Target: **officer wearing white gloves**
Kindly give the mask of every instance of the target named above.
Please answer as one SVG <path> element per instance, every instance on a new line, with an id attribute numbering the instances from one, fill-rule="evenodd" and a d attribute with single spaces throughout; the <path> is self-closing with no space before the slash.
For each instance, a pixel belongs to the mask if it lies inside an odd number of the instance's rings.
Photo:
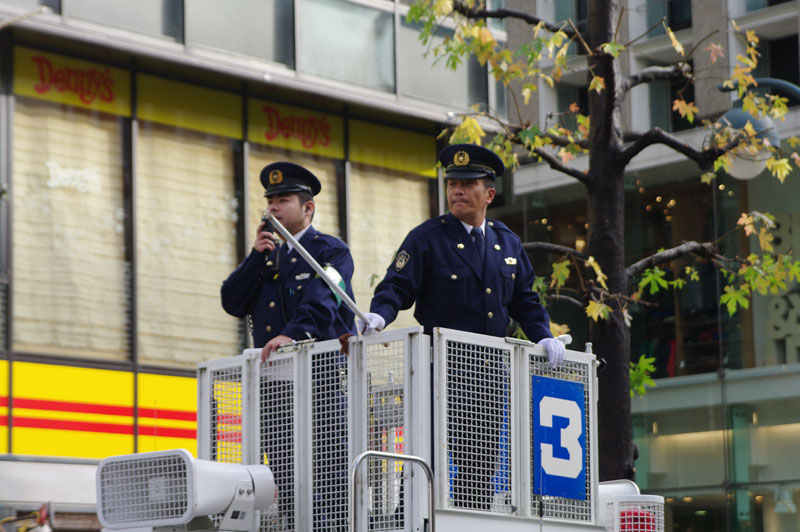
<path id="1" fill-rule="evenodd" d="M 446 147 L 438 157 L 445 170 L 449 214 L 428 220 L 411 231 L 406 237 L 382 281 L 376 288 L 367 317 L 368 323 L 357 320 L 358 331 L 365 334 L 381 330 L 395 319 L 399 310 L 408 309 L 416 302 L 415 317 L 429 335 L 435 326 L 501 337 L 506 337 L 509 317 L 516 319 L 530 340 L 542 345 L 546 349 L 550 364 L 555 367 L 563 362 L 565 349 L 563 344 L 551 337 L 548 314 L 531 288 L 534 280 L 534 272 L 519 238 L 500 221 L 486 219 L 486 209 L 495 196 L 495 178 L 504 174 L 505 168 L 499 157 L 489 149 L 469 144 L 459 144 Z"/>
<path id="2" fill-rule="evenodd" d="M 500 221 L 486 219 L 487 208 L 495 196 L 495 179 L 506 171 L 496 153 L 480 146 L 460 144 L 447 146 L 438 157 L 445 170 L 449 214 L 428 220 L 414 229 L 406 236 L 384 278 L 375 290 L 366 322 L 357 321 L 358 330 L 365 334 L 381 330 L 396 318 L 398 311 L 415 306 L 415 317 L 427 334 L 440 327 L 505 338 L 510 318 L 516 319 L 529 339 L 545 347 L 551 367 L 556 367 L 564 361 L 565 345 L 551 337 L 548 315 L 532 288 L 534 272 L 519 238 Z M 496 468 L 509 386 L 507 368 L 503 360 L 483 353 L 471 353 L 464 356 L 454 355 L 447 362 L 448 450 L 453 469 L 452 482 L 453 505 L 458 508 L 486 511 L 490 509 L 495 493 L 491 477 Z"/>

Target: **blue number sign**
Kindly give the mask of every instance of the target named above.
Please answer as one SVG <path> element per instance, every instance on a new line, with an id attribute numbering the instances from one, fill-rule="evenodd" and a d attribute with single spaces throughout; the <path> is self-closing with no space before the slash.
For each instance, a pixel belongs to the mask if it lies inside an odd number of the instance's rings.
<path id="1" fill-rule="evenodd" d="M 583 384 L 538 376 L 531 376 L 534 486 L 534 493 L 538 495 L 547 495 L 582 500 L 586 500 L 586 470 L 585 466 L 586 444 L 586 428 Z"/>

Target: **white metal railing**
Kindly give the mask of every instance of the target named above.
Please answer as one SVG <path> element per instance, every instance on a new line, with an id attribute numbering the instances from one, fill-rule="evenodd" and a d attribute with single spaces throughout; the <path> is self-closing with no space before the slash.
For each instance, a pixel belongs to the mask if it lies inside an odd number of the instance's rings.
<path id="1" fill-rule="evenodd" d="M 343 354 L 338 340 L 303 343 L 277 351 L 262 365 L 259 349 L 247 350 L 240 356 L 201 364 L 198 369 L 198 454 L 200 458 L 271 465 L 278 487 L 277 505 L 261 517 L 262 532 L 344 530 L 351 518 L 363 524 L 362 528 L 384 532 L 425 530 L 424 518 L 430 510 L 424 478 L 396 455 L 413 456 L 432 464 L 434 473 L 434 509 L 485 515 L 597 526 L 596 408 L 595 356 L 568 350 L 564 364 L 553 370 L 542 348 L 527 342 L 436 328 L 431 339 L 417 327 L 349 339 L 349 354 Z M 358 474 L 358 514 L 353 516 L 348 504 L 349 472 L 356 457 L 367 451 L 377 453 Z"/>

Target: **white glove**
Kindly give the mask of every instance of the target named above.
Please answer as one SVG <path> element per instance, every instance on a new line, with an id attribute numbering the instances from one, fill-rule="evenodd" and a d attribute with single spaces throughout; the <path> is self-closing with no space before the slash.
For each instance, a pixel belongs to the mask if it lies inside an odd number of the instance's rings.
<path id="1" fill-rule="evenodd" d="M 544 347 L 547 353 L 550 365 L 554 368 L 560 365 L 563 361 L 565 357 L 565 347 L 562 342 L 553 338 L 544 338 L 537 343 Z"/>
<path id="2" fill-rule="evenodd" d="M 365 316 L 369 321 L 365 323 L 358 317 L 356 317 L 356 324 L 359 334 L 368 335 L 376 331 L 382 331 L 385 326 L 385 321 L 383 317 L 376 313 L 366 313 Z"/>

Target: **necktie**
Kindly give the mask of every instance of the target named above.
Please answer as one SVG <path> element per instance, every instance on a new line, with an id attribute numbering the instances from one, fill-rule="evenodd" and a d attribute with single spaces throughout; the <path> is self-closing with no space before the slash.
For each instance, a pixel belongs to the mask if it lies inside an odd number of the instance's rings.
<path id="1" fill-rule="evenodd" d="M 471 232 L 471 236 L 473 237 L 482 265 L 484 261 L 484 257 L 485 243 L 483 234 L 480 228 L 474 226 Z"/>

